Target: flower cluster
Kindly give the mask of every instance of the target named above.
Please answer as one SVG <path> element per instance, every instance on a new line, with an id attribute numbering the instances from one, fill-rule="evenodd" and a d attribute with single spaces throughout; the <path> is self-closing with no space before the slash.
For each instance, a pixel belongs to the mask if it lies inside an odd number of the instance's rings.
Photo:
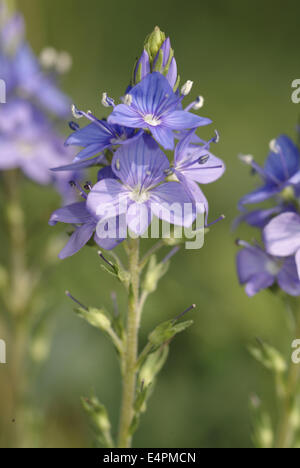
<path id="1" fill-rule="evenodd" d="M 225 169 L 224 163 L 210 152 L 210 145 L 219 141 L 217 132 L 208 142 L 201 139 L 196 135 L 197 128 L 210 124 L 211 120 L 191 112 L 202 107 L 203 98 L 199 96 L 184 108 L 183 104 L 184 98 L 190 93 L 193 82 L 187 81 L 179 90 L 179 79 L 177 75 L 177 67 L 170 40 L 156 27 L 154 31 L 146 40 L 145 47 L 135 66 L 132 80 L 118 105 L 106 92 L 102 97 L 102 105 L 112 110 L 107 119 L 98 119 L 91 111 L 85 112 L 73 106 L 74 119 L 87 118 L 89 124 L 80 128 L 76 121 L 69 123 L 73 132 L 66 141 L 67 146 L 74 145 L 82 148 L 71 164 L 54 168 L 55 173 L 67 170 L 77 170 L 88 167 L 98 167 L 97 181 L 94 185 L 88 184 L 84 187 L 77 185 L 83 201 L 65 207 L 54 212 L 49 220 L 51 225 L 61 222 L 74 225 L 75 229 L 67 245 L 60 254 L 61 259 L 74 254 L 93 237 L 96 243 L 104 249 L 112 249 L 124 239 L 128 230 L 140 237 L 148 228 L 154 216 L 176 225 L 191 226 L 197 215 L 197 211 L 208 211 L 208 203 L 198 184 L 210 183 L 221 177 Z M 109 225 L 117 227 L 114 236 L 108 235 Z M 168 158 L 165 151 L 175 149 L 172 157 Z"/>
<path id="2" fill-rule="evenodd" d="M 300 178 L 300 150 L 288 136 L 281 135 L 270 143 L 270 152 L 263 167 L 256 163 L 251 155 L 241 156 L 242 161 L 250 165 L 254 173 L 260 176 L 262 184 L 259 188 L 243 197 L 238 204 L 242 214 L 238 219 L 236 225 L 243 221 L 254 227 L 260 229 L 264 248 L 257 245 L 251 245 L 238 240 L 238 244 L 244 248 L 237 254 L 237 269 L 240 283 L 245 285 L 246 292 L 250 297 L 262 290 L 277 284 L 281 290 L 290 295 L 295 296 L 300 295 L 300 259 L 299 255 L 300 243 L 300 218 L 299 214 Z M 270 206 L 265 207 L 251 211 L 246 211 L 244 206 L 248 204 L 256 204 L 271 200 Z"/>
<path id="3" fill-rule="evenodd" d="M 65 118 L 68 114 L 70 104 L 69 100 L 56 86 L 57 73 L 65 67 L 70 60 L 65 52 L 58 54 L 52 49 L 47 49 L 42 53 L 40 62 L 36 57 L 24 37 L 24 22 L 22 16 L 18 13 L 11 15 L 5 6 L 5 2 L 0 2 L 0 81 L 5 84 L 5 103 L 0 105 L 0 170 L 6 170 L 20 168 L 27 177 L 40 184 L 53 184 L 66 200 L 70 200 L 70 189 L 68 185 L 69 174 L 54 174 L 49 170 L 54 166 L 64 164 L 71 161 L 74 156 L 72 152 L 64 148 L 62 140 L 53 124 L 53 117 Z M 46 64 L 46 60 L 51 54 L 56 57 L 49 66 L 48 72 L 42 68 L 42 63 Z M 56 65 L 56 71 L 51 69 Z"/>

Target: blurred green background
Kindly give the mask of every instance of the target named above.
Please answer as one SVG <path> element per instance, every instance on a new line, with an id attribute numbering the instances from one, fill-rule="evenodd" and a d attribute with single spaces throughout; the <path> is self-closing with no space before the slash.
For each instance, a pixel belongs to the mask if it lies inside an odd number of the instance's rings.
<path id="1" fill-rule="evenodd" d="M 145 310 L 141 334 L 141 343 L 155 324 L 179 313 L 192 303 L 197 303 L 197 310 L 191 313 L 196 323 L 172 343 L 169 360 L 161 374 L 147 413 L 135 438 L 135 447 L 251 447 L 251 424 L 248 405 L 249 395 L 255 391 L 261 396 L 274 418 L 276 414 L 271 376 L 260 368 L 248 354 L 247 345 L 258 336 L 277 346 L 286 354 L 290 352 L 290 336 L 285 313 L 278 300 L 265 292 L 250 300 L 238 284 L 235 269 L 235 236 L 250 240 L 256 232 L 242 227 L 237 234 L 231 231 L 231 224 L 237 213 L 236 205 L 239 198 L 254 187 L 255 181 L 237 158 L 238 153 L 252 153 L 261 163 L 267 154 L 269 141 L 283 132 L 294 137 L 300 107 L 291 102 L 291 81 L 299 76 L 299 23 L 300 5 L 298 1 L 219 0 L 187 1 L 172 0 L 144 2 L 130 0 L 109 2 L 100 0 L 18 0 L 18 8 L 25 14 L 28 38 L 36 52 L 49 45 L 69 51 L 73 58 L 73 68 L 64 79 L 63 88 L 80 108 L 91 109 L 98 115 L 105 114 L 100 102 L 103 90 L 115 97 L 122 95 L 130 77 L 134 60 L 141 50 L 145 36 L 157 25 L 170 36 L 182 80 L 194 80 L 193 95 L 201 94 L 206 98 L 202 114 L 214 120 L 212 128 L 198 133 L 205 138 L 217 127 L 221 136 L 220 142 L 213 150 L 226 162 L 227 172 L 221 180 L 204 188 L 210 203 L 210 221 L 224 213 L 227 219 L 213 227 L 201 251 L 182 251 L 175 258 L 169 273 L 162 281 L 158 292 L 150 298 Z M 94 249 L 86 248 L 74 257 L 57 264 L 55 270 L 47 276 L 47 288 L 44 299 L 46 312 L 51 315 L 54 337 L 49 360 L 38 375 L 35 393 L 37 402 L 46 412 L 46 422 L 42 445 L 46 447 L 90 447 L 91 434 L 79 401 L 80 395 L 89 395 L 93 387 L 101 401 L 106 403 L 115 426 L 119 408 L 120 389 L 118 365 L 110 345 L 104 337 L 76 317 L 63 292 L 68 289 L 85 304 L 111 306 L 110 290 L 117 289 L 120 304 L 125 306 L 123 293 L 102 271 Z M 31 251 L 37 262 L 43 249 L 44 239 L 53 232 L 47 224 L 49 213 L 58 206 L 58 199 L 51 191 L 27 183 L 24 199 L 31 227 L 42 220 L 44 226 L 31 241 Z M 0 259 L 5 259 L 6 239 L 1 228 L 0 239 Z M 1 394 L 0 409 L 5 406 L 5 393 Z M 7 422 L 2 417 L 0 430 L 4 432 Z M 0 373 L 2 384 L 6 373 L 1 365 Z M 61 225 L 54 230 L 63 234 L 64 230 Z"/>

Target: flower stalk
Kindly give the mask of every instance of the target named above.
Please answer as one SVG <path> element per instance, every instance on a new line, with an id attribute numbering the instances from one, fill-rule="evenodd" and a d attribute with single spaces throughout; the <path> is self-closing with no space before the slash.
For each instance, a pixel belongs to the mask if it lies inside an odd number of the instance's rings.
<path id="1" fill-rule="evenodd" d="M 140 323 L 139 298 L 140 273 L 139 260 L 139 239 L 131 239 L 129 242 L 129 262 L 130 282 L 129 295 L 128 314 L 126 332 L 126 348 L 122 358 L 122 376 L 123 380 L 122 391 L 122 397 L 120 421 L 118 448 L 130 448 L 132 437 L 131 430 L 131 424 L 133 420 L 134 411 L 133 407 L 135 398 L 135 394 L 137 371 L 136 366 L 138 347 L 138 335 Z"/>
<path id="2" fill-rule="evenodd" d="M 299 384 L 300 370 L 299 364 L 297 364 L 291 361 L 288 372 L 286 383 L 284 386 L 280 385 L 277 392 L 280 400 L 281 412 L 278 428 L 276 444 L 276 448 L 290 448 L 293 444 L 295 432 L 295 426 L 293 423 L 293 414 L 295 406 L 295 401 L 297 394 L 297 389 Z M 293 332 L 294 337 L 300 337 L 300 310 L 295 311 L 294 334 Z"/>

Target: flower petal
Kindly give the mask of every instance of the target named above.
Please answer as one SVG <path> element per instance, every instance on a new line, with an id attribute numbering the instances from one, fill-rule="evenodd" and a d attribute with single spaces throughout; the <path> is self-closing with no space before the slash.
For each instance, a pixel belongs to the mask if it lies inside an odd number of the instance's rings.
<path id="1" fill-rule="evenodd" d="M 263 236 L 266 248 L 270 254 L 278 256 L 289 256 L 295 254 L 300 247 L 300 215 L 289 212 L 281 214 L 270 221 L 263 231 Z"/>
<path id="2" fill-rule="evenodd" d="M 300 282 L 298 274 L 297 268 L 294 257 L 290 257 L 286 259 L 282 268 L 278 275 L 278 283 L 281 289 L 287 293 L 293 296 L 300 296 Z"/>
<path id="3" fill-rule="evenodd" d="M 127 211 L 128 207 L 129 191 L 122 186 L 119 182 L 113 179 L 105 179 L 96 183 L 88 195 L 87 200 L 87 208 L 93 216 L 97 218 L 104 217 L 108 219 L 115 217 Z"/>
<path id="4" fill-rule="evenodd" d="M 162 118 L 163 125 L 174 130 L 182 130 L 191 128 L 195 128 L 213 123 L 210 119 L 201 117 L 186 111 L 174 110 L 176 111 L 165 113 Z"/>
<path id="5" fill-rule="evenodd" d="M 71 236 L 66 246 L 62 250 L 59 255 L 59 259 L 64 259 L 73 255 L 79 251 L 91 238 L 95 229 L 95 223 L 88 224 L 84 224 L 75 230 Z"/>
<path id="6" fill-rule="evenodd" d="M 126 185 L 132 188 L 141 188 L 146 189 L 163 181 L 166 176 L 165 172 L 169 167 L 169 162 L 167 157 L 152 138 L 148 135 L 144 134 L 142 137 L 135 141 L 122 146 L 116 151 L 112 163 L 112 168 L 116 176 Z"/>
<path id="7" fill-rule="evenodd" d="M 167 182 L 155 188 L 151 192 L 151 210 L 155 216 L 169 223 L 182 226 L 190 227 L 196 218 L 196 209 L 194 201 L 187 192 L 182 184 L 175 182 Z"/>
<path id="8" fill-rule="evenodd" d="M 113 111 L 108 118 L 108 122 L 110 123 L 132 128 L 140 128 L 145 127 L 145 121 L 133 106 L 131 106 L 124 104 L 120 104 L 115 107 Z"/>
<path id="9" fill-rule="evenodd" d="M 93 219 L 86 206 L 86 202 L 79 202 L 60 208 L 53 212 L 51 216 L 49 221 L 49 225 L 53 226 L 59 222 L 65 223 L 76 224 L 87 223 Z"/>
<path id="10" fill-rule="evenodd" d="M 273 276 L 267 273 L 263 272 L 262 272 L 250 278 L 245 287 L 245 291 L 248 296 L 251 297 L 255 295 L 262 290 L 270 287 L 273 285 L 275 280 Z"/>

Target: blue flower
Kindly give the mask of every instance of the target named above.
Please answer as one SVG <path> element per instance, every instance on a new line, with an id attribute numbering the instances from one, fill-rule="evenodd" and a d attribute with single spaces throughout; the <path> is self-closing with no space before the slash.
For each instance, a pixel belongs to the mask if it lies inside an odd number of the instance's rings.
<path id="1" fill-rule="evenodd" d="M 142 54 L 137 62 L 134 70 L 133 79 L 133 84 L 137 84 L 149 74 L 152 72 L 150 71 L 158 72 L 164 75 L 168 81 L 173 90 L 177 82 L 177 66 L 173 51 L 171 47 L 170 38 L 165 39 L 152 63 L 151 64 L 148 52 L 144 49 Z"/>
<path id="2" fill-rule="evenodd" d="M 271 142 L 271 151 L 265 163 L 264 167 L 259 166 L 250 155 L 241 158 L 247 163 L 250 164 L 254 171 L 260 175 L 263 181 L 263 185 L 251 193 L 244 196 L 239 203 L 240 208 L 243 209 L 243 205 L 259 203 L 279 194 L 288 186 L 296 187 L 300 182 L 300 155 L 299 150 L 288 136 L 283 135 Z"/>
<path id="3" fill-rule="evenodd" d="M 222 160 L 213 155 L 209 150 L 210 144 L 217 141 L 218 135 L 214 137 L 208 142 L 203 142 L 203 144 L 194 144 L 195 138 L 195 130 L 191 130 L 184 138 L 180 140 L 175 149 L 174 166 L 172 170 L 174 174 L 197 203 L 205 206 L 206 215 L 208 212 L 208 202 L 198 184 L 207 184 L 215 181 L 221 177 L 225 170 L 225 166 Z"/>
<path id="4" fill-rule="evenodd" d="M 24 39 L 24 29 L 23 18 L 18 14 L 8 17 L 6 12 L 3 16 L 4 25 L 1 30 L 0 53 L 0 78 L 6 82 L 7 88 L 8 100 L 14 95 L 21 95 L 28 98 L 33 99 L 46 110 L 65 118 L 69 114 L 70 104 L 69 98 L 57 88 L 54 75 L 47 75 L 42 69 L 38 61 L 29 45 Z"/>
<path id="5" fill-rule="evenodd" d="M 72 122 L 72 126 L 74 126 L 75 130 L 67 139 L 64 146 L 69 146 L 71 145 L 83 147 L 83 148 L 75 157 L 72 164 L 55 168 L 52 170 L 56 171 L 75 170 L 96 165 L 105 161 L 105 157 L 102 153 L 105 149 L 115 147 L 119 145 L 126 144 L 130 139 L 139 137 L 142 133 L 135 133 L 135 129 L 122 127 L 110 124 L 107 121 L 98 119 L 90 113 L 86 113 L 76 109 L 74 112 L 77 117 L 85 116 L 93 122 L 82 128 L 81 128 Z"/>
<path id="6" fill-rule="evenodd" d="M 288 257 L 283 259 L 269 254 L 257 245 L 251 245 L 245 242 L 239 241 L 240 245 L 244 247 L 237 255 L 237 268 L 240 284 L 245 285 L 245 291 L 248 296 L 253 296 L 262 290 L 270 287 L 277 283 L 279 287 L 289 295 L 296 296 L 300 296 L 300 281 L 297 273 L 297 269 L 294 257 Z"/>
<path id="7" fill-rule="evenodd" d="M 77 189 L 83 199 L 83 201 L 70 204 L 59 209 L 53 212 L 50 218 L 49 223 L 50 226 L 54 226 L 59 222 L 72 225 L 71 226 L 74 230 L 71 235 L 68 242 L 59 254 L 59 259 L 64 259 L 75 254 L 89 242 L 92 237 L 97 245 L 106 250 L 111 250 L 121 243 L 124 239 L 119 236 L 113 239 L 108 237 L 103 238 L 99 238 L 96 232 L 97 223 L 99 222 L 100 218 L 92 214 L 87 208 L 87 193 L 77 182 L 72 182 Z M 116 178 L 109 166 L 99 171 L 98 176 L 98 180 L 103 180 L 107 178 Z M 87 188 L 91 189 L 92 187 Z"/>
<path id="8" fill-rule="evenodd" d="M 168 159 L 153 139 L 148 135 L 144 135 L 132 143 L 122 146 L 115 152 L 112 163 L 112 169 L 117 179 L 104 179 L 96 184 L 88 195 L 87 202 L 87 208 L 93 216 L 107 219 L 127 214 L 125 222 L 131 231 L 138 235 L 142 235 L 147 229 L 151 222 L 153 215 L 170 223 L 174 224 L 190 226 L 196 217 L 193 208 L 193 201 L 182 185 L 176 182 L 164 182 L 170 167 Z M 190 207 L 189 211 L 183 209 L 186 204 Z"/>
<path id="9" fill-rule="evenodd" d="M 63 140 L 56 134 L 46 118 L 42 113 L 27 101 L 19 99 L 15 99 L 5 105 L 5 111 L 0 113 L 0 170 L 6 170 L 18 168 L 22 170 L 25 175 L 37 183 L 44 185 L 53 184 L 64 197 L 68 197 L 70 193 L 70 188 L 68 184 L 69 178 L 75 178 L 75 174 L 53 174 L 49 169 L 54 165 L 62 164 L 67 161 L 71 161 L 73 157 L 73 153 L 65 149 L 63 145 Z"/>
<path id="10" fill-rule="evenodd" d="M 184 94 L 180 96 L 174 93 L 167 79 L 157 71 L 148 75 L 139 83 L 131 89 L 126 97 L 128 102 L 116 106 L 108 119 L 109 123 L 132 128 L 145 129 L 151 132 L 157 142 L 167 149 L 174 149 L 174 130 L 184 130 L 206 125 L 212 123 L 209 119 L 197 116 L 186 111 L 180 110 L 181 104 Z"/>

